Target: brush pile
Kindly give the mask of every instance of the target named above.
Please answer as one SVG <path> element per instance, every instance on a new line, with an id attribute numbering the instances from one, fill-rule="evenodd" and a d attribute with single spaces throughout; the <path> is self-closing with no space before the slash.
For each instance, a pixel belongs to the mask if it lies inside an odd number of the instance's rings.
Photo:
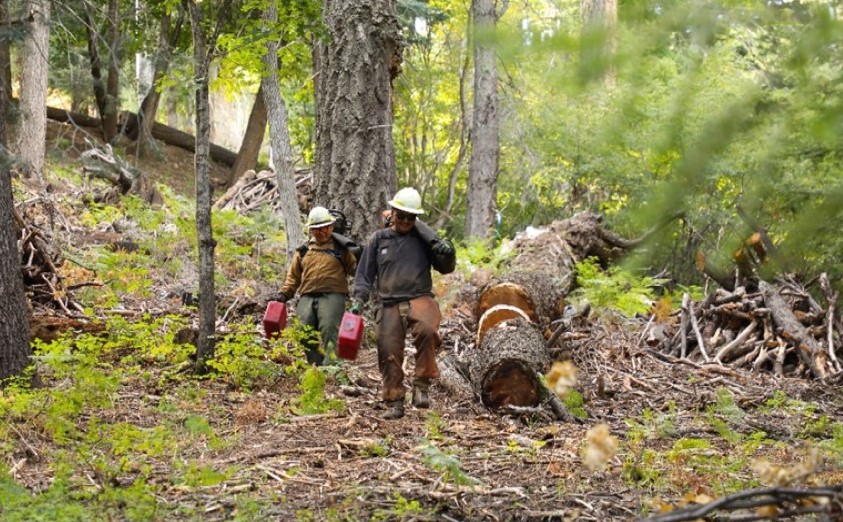
<path id="1" fill-rule="evenodd" d="M 837 355 L 843 328 L 835 313 L 838 293 L 832 291 L 827 276 L 823 273 L 810 283 L 817 283 L 826 302 L 824 306 L 817 302 L 807 290 L 810 285 L 802 285 L 790 277 L 780 277 L 774 285 L 761 279 L 756 284 L 738 287 L 731 291 L 720 289 L 695 304 L 686 293 L 679 315 L 679 327 L 671 337 L 664 322 L 651 322 L 644 336 L 648 345 L 669 355 L 697 363 L 725 365 L 737 369 L 771 372 L 780 377 L 823 378 L 842 370 Z"/>
<path id="2" fill-rule="evenodd" d="M 244 214 L 262 208 L 269 207 L 277 211 L 281 203 L 278 197 L 277 176 L 273 171 L 264 170 L 257 173 L 253 170 L 248 170 L 214 203 L 213 210 L 234 210 Z M 308 170 L 296 170 L 295 183 L 299 208 L 301 212 L 306 214 L 310 206 L 312 173 Z"/>

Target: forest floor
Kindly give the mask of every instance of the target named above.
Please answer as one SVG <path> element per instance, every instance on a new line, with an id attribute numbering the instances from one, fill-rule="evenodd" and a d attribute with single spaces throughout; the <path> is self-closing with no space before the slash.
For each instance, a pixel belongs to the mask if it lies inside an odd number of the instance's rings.
<path id="1" fill-rule="evenodd" d="M 473 399 L 455 399 L 437 384 L 432 389 L 432 408 L 423 411 L 408 404 L 406 417 L 384 421 L 375 350 L 368 337 L 356 361 L 344 361 L 342 371 L 329 373 L 324 397 L 342 402 L 336 410 L 310 416 L 295 413 L 303 392 L 299 380 L 284 376 L 249 392 L 218 380 L 173 379 L 173 374 L 190 372 L 150 364 L 147 375 L 124 378 L 105 409 L 98 412 L 100 422 L 125 423 L 149 429 L 168 423 L 186 424 L 193 415 L 208 419 L 213 434 L 172 442 L 173 450 L 152 455 L 105 478 L 94 465 L 80 465 L 81 488 L 94 491 L 135 486 L 141 473 L 157 504 L 152 520 L 633 520 L 766 485 L 815 487 L 843 483 L 843 403 L 839 383 L 776 378 L 770 374 L 739 371 L 720 365 L 698 365 L 665 356 L 641 341 L 648 318 L 622 318 L 607 314 L 576 323 L 572 339 L 562 346 L 564 355 L 580 370 L 576 390 L 582 397 L 582 422 L 556 422 L 549 408 L 502 412 L 489 411 Z M 34 424 L 21 424 L 3 459 L 15 481 L 33 492 L 45 492 L 58 472 L 52 456 L 62 445 Z M 164 158 L 137 166 L 154 179 L 189 197 L 191 191 L 192 153 L 168 147 Z M 453 291 L 442 297 L 444 350 L 472 349 L 474 325 Z M 582 454 L 590 446 L 588 431 L 603 422 L 618 445 L 602 466 L 591 470 Z M 194 316 L 173 298 L 175 281 L 170 288 L 156 288 L 142 308 Z M 438 288 L 457 288 L 468 285 L 462 275 L 439 279 Z M 255 325 L 252 335 L 260 337 L 261 309 L 253 308 L 245 317 Z M 54 161 L 66 156 L 72 164 L 73 147 L 53 147 Z M 207 474 L 207 480 L 178 481 L 189 469 Z M 406 371 L 412 373 L 412 347 L 408 346 Z M 132 519 L 124 505 L 115 519 Z M 59 388 L 63 385 L 45 376 L 45 385 Z"/>

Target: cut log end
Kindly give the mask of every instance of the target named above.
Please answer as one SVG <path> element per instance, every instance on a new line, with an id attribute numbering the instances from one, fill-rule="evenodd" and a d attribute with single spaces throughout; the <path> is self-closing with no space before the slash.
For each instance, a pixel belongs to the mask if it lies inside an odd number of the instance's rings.
<path id="1" fill-rule="evenodd" d="M 516 318 L 520 318 L 529 323 L 533 322 L 523 310 L 517 307 L 504 304 L 499 304 L 490 308 L 483 314 L 478 323 L 476 346 L 482 346 L 483 339 L 488 331 L 498 325 L 508 320 Z"/>
<path id="2" fill-rule="evenodd" d="M 522 286 L 512 282 L 505 282 L 492 285 L 483 290 L 478 300 L 476 317 L 481 317 L 492 307 L 503 304 L 513 306 L 520 309 L 527 314 L 531 321 L 536 322 L 538 319 L 536 315 L 535 305 Z"/>
<path id="3" fill-rule="evenodd" d="M 523 406 L 535 406 L 539 404 L 541 395 L 541 383 L 537 380 L 535 371 L 516 360 L 502 361 L 488 372 L 482 390 L 481 399 L 484 405 L 493 409 L 508 405 Z"/>

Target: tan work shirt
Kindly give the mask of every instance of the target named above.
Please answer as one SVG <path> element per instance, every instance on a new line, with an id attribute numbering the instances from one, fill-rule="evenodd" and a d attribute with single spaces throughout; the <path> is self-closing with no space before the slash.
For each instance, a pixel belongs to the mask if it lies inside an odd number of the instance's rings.
<path id="1" fill-rule="evenodd" d="M 356 260 L 348 249 L 342 248 L 332 239 L 323 245 L 319 245 L 312 237 L 308 243 L 308 249 L 303 257 L 297 249 L 287 274 L 285 282 L 280 291 L 292 299 L 297 290 L 303 295 L 315 293 L 340 293 L 348 296 L 349 290 L 347 276 L 354 274 L 356 267 Z"/>

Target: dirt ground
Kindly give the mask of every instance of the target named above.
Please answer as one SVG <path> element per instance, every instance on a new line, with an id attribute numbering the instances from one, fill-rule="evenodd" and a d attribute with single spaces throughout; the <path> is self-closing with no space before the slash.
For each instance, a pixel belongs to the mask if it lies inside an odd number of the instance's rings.
<path id="1" fill-rule="evenodd" d="M 206 520 L 252 520 L 239 498 L 262 499 L 272 509 L 261 514 L 261 520 L 634 520 L 654 511 L 662 502 L 677 503 L 698 496 L 720 497 L 726 481 L 752 483 L 753 473 L 746 467 L 718 469 L 713 461 L 735 452 L 705 415 L 726 389 L 745 413 L 739 421 L 726 420 L 733 431 L 745 437 L 760 431 L 781 444 L 759 445 L 748 458 L 765 458 L 784 467 L 797 465 L 805 457 L 802 448 L 787 445 L 802 428 L 791 419 L 761 406 L 780 389 L 793 399 L 816 401 L 834 420 L 843 417 L 843 400 L 834 385 L 776 378 L 762 373 L 737 372 L 720 365 L 699 366 L 664 356 L 639 341 L 645 320 L 605 320 L 580 324 L 575 331 L 584 335 L 562 346 L 563 354 L 580 369 L 578 389 L 588 416 L 581 423 L 555 421 L 548 406 L 532 410 L 489 411 L 472 398 L 456 400 L 441 386 L 432 387 L 433 408 L 419 411 L 408 404 L 404 419 L 384 421 L 375 349 L 365 344 L 357 360 L 344 363 L 345 378 L 330 378 L 327 395 L 345 402 L 344 412 L 309 416 L 289 415 L 292 400 L 300 394 L 293 379 L 283 379 L 271 387 L 248 395 L 219 384 L 200 384 L 214 431 L 232 444 L 193 448 L 191 457 L 216 470 L 235 470 L 221 485 L 187 489 L 169 485 L 168 467 L 161 464 L 151 479 L 162 483 L 160 502 L 169 507 L 190 506 Z M 177 390 L 150 388 L 141 383 L 121 389 L 112 418 L 143 426 L 156 426 L 160 402 L 173 400 Z M 144 166 L 145 173 L 186 195 L 192 194 L 192 153 L 169 148 L 165 156 Z M 603 469 L 589 470 L 582 459 L 589 429 L 602 422 L 608 425 L 610 434 L 618 439 L 619 449 Z M 443 350 L 472 349 L 472 323 L 450 306 L 442 324 Z M 48 463 L 34 462 L 21 470 L 16 479 L 35 491 L 44 488 Z M 678 442 L 691 439 L 706 440 L 710 464 L 675 451 Z M 69 138 L 67 129 L 53 130 L 54 139 Z M 406 371 L 412 373 L 412 347 L 408 347 Z M 648 460 L 673 451 L 673 457 Z M 838 474 L 828 468 L 818 476 Z M 74 154 L 66 146 L 59 154 Z M 257 328 L 261 315 L 253 316 Z"/>

